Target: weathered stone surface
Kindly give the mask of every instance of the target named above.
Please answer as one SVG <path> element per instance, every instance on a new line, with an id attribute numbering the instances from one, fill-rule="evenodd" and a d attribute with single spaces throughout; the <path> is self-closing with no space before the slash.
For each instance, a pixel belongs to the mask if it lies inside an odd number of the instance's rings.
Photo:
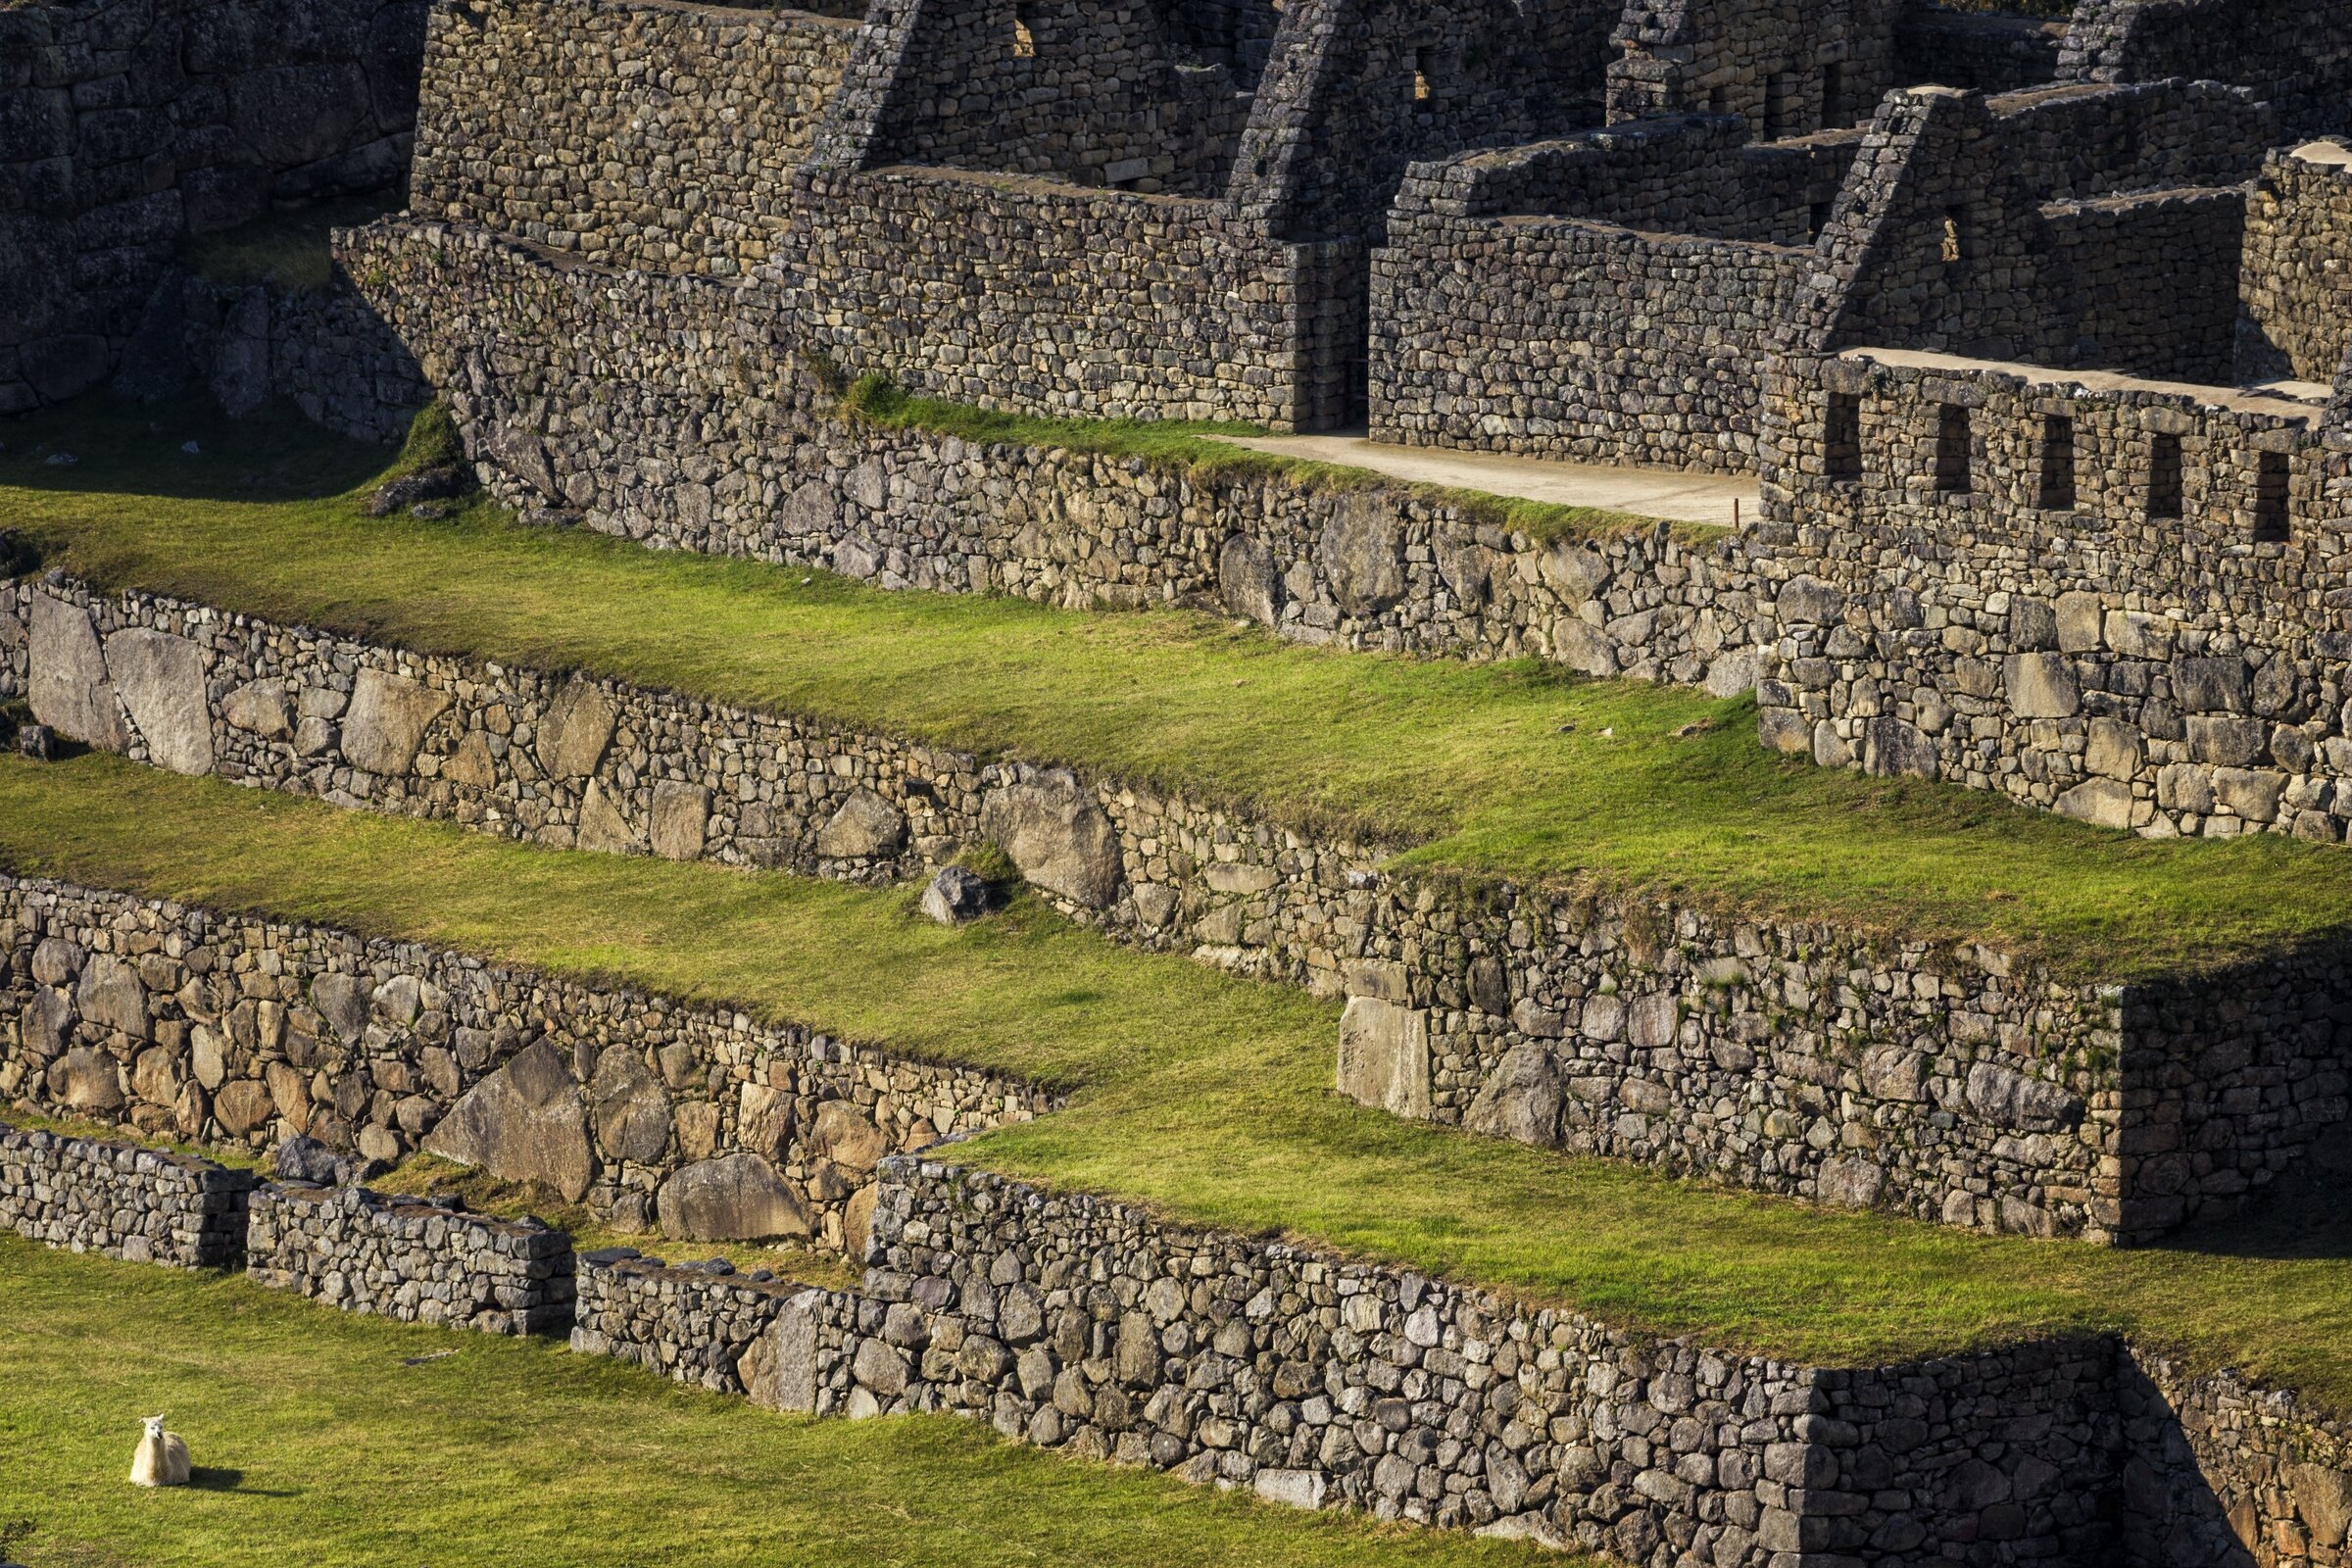
<path id="1" fill-rule="evenodd" d="M 1528 1043 L 1509 1050 L 1464 1116 L 1463 1126 L 1471 1132 L 1537 1146 L 1550 1146 L 1559 1142 L 1564 1092 L 1549 1052 Z"/>
<path id="2" fill-rule="evenodd" d="M 27 698 L 36 719 L 65 736 L 107 751 L 122 752 L 131 738 L 108 673 L 100 641 L 85 612 L 45 592 L 31 595 L 27 651 L 29 665 Z"/>
<path id="3" fill-rule="evenodd" d="M 862 1173 L 873 1169 L 887 1151 L 887 1142 L 875 1124 L 854 1104 L 836 1099 L 818 1106 L 811 1147 L 817 1154 L 849 1170 Z"/>
<path id="4" fill-rule="evenodd" d="M 612 743 L 618 715 L 609 696 L 595 683 L 583 678 L 574 678 L 551 705 L 536 739 L 535 756 L 550 777 L 563 780 L 586 779 L 596 772 Z"/>
<path id="5" fill-rule="evenodd" d="M 710 791 L 706 787 L 663 780 L 654 787 L 650 837 L 652 852 L 665 858 L 683 862 L 702 858 L 707 846 L 710 805 Z"/>
<path id="6" fill-rule="evenodd" d="M 344 753 L 354 765 L 374 774 L 396 778 L 412 768 L 428 727 L 451 706 L 449 696 L 409 679 L 365 667 L 356 676 L 351 702 L 342 721 L 341 738 Z"/>
<path id="7" fill-rule="evenodd" d="M 1352 496 L 1343 501 L 1323 531 L 1318 545 L 1319 557 L 1340 606 L 1357 615 L 1375 613 L 1398 602 L 1408 586 L 1399 558 L 1398 526 L 1391 509 Z"/>
<path id="8" fill-rule="evenodd" d="M 895 806 L 869 789 L 855 790 L 818 831 L 814 843 L 819 856 L 836 858 L 875 858 L 895 856 L 905 848 L 907 829 L 906 817 Z"/>
<path id="9" fill-rule="evenodd" d="M 122 1090 L 120 1066 L 111 1056 L 87 1047 L 77 1047 L 68 1052 L 49 1067 L 47 1078 L 51 1096 L 71 1111 L 96 1115 L 110 1113 L 122 1107 L 125 1102 Z"/>
<path id="10" fill-rule="evenodd" d="M 221 703 L 221 716 L 227 724 L 266 740 L 282 740 L 292 737 L 294 726 L 291 701 L 285 681 L 276 679 L 262 679 L 243 684 L 228 693 Z"/>
<path id="11" fill-rule="evenodd" d="M 108 672 L 154 762 L 180 773 L 201 776 L 211 771 L 214 754 L 212 727 L 201 650 L 186 637 L 132 627 L 110 635 L 103 648 Z"/>
<path id="12" fill-rule="evenodd" d="M 983 801 L 979 820 L 982 833 L 1006 853 L 1028 881 L 1043 889 L 1090 908 L 1106 908 L 1116 900 L 1124 873 L 1116 828 L 1091 796 L 1068 774 L 1046 773 L 994 791 Z"/>
<path id="13" fill-rule="evenodd" d="M 2060 653 L 2038 653 L 2012 656 L 2005 662 L 2003 683 L 2012 710 L 2022 718 L 2069 718 L 2081 710 L 2081 693 L 2073 662 Z"/>
<path id="14" fill-rule="evenodd" d="M 579 1085 L 553 1045 L 542 1039 L 468 1091 L 423 1143 L 427 1152 L 484 1169 L 504 1180 L 540 1184 L 575 1203 L 585 1195 L 596 1170 Z"/>
<path id="15" fill-rule="evenodd" d="M 2061 1088 L 1992 1062 L 1980 1062 L 1970 1069 L 1966 1084 L 1967 1102 L 1976 1111 L 2004 1124 L 2029 1131 L 2053 1131 L 2073 1126 L 2081 1120 L 2084 1109 L 2082 1100 Z"/>
<path id="16" fill-rule="evenodd" d="M 1342 1019 L 1338 1078 L 1339 1091 L 1359 1102 L 1410 1118 L 1427 1118 L 1432 1110 L 1430 1049 L 1426 1012 L 1367 996 L 1350 999 Z"/>
<path id="17" fill-rule="evenodd" d="M 2111 829 L 2130 829 L 2133 820 L 2134 799 L 2129 786 L 2112 778 L 2098 778 L 2085 781 L 2059 797 L 2052 808 L 2059 814 Z"/>
<path id="18" fill-rule="evenodd" d="M 1262 542 L 1246 534 L 1234 534 L 1223 543 L 1218 556 L 1218 591 L 1225 608 L 1236 616 L 1271 627 L 1279 624 L 1281 613 L 1281 579 L 1270 551 Z"/>
<path id="19" fill-rule="evenodd" d="M 951 866 L 942 869 L 930 880 L 920 901 L 921 911 L 928 918 L 942 925 L 957 925 L 979 918 L 987 912 L 990 899 L 987 883 L 975 873 L 961 867 Z"/>
<path id="20" fill-rule="evenodd" d="M 135 966 L 110 954 L 93 956 L 83 966 L 75 992 L 75 1009 L 86 1022 L 140 1040 L 148 1036 L 150 1020 L 146 992 Z"/>
<path id="21" fill-rule="evenodd" d="M 613 854 L 643 854 L 644 845 L 619 806 L 601 780 L 591 780 L 583 794 L 576 842 L 579 849 Z"/>
<path id="22" fill-rule="evenodd" d="M 737 1153 L 685 1166 L 662 1185 L 658 1198 L 661 1226 L 666 1235 L 691 1240 L 732 1240 L 755 1241 L 808 1238 L 811 1228 L 807 1204 L 779 1178 L 769 1162 L 756 1154 Z"/>
<path id="23" fill-rule="evenodd" d="M 618 1047 L 601 1053 L 587 1090 L 599 1148 L 607 1158 L 652 1165 L 660 1161 L 667 1149 L 671 1128 L 672 1105 L 668 1096 L 632 1048 Z"/>
<path id="24" fill-rule="evenodd" d="M 752 1403 L 765 1409 L 795 1413 L 812 1413 L 816 1408 L 818 1378 L 817 1325 L 811 1306 L 798 1301 L 786 1305 L 766 1332 L 757 1338 L 738 1363 L 738 1375 Z"/>

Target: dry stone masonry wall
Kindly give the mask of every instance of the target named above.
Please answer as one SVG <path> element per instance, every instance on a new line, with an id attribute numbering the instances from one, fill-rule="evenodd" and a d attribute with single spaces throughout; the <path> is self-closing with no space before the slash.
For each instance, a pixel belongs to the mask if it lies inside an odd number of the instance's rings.
<path id="1" fill-rule="evenodd" d="M 1054 1102 L 998 1074 L 912 1061 L 736 1012 L 561 980 L 444 952 L 43 883 L 6 881 L 0 897 L 0 1096 L 72 1116 L 258 1152 L 299 1135 L 385 1165 L 424 1148 L 586 1205 L 618 1226 L 710 1237 L 784 1237 L 856 1251 L 872 1203 L 873 1171 L 883 1154 L 1026 1118 Z M 368 1212 L 319 1218 L 337 1244 L 406 1220 Z"/>
<path id="2" fill-rule="evenodd" d="M 257 1180 L 252 1173 L 128 1144 L 70 1138 L 40 1129 L 22 1130 L 0 1122 L 0 1222 L 26 1238 L 54 1247 L 188 1269 L 233 1266 L 242 1252 L 248 1200 Z"/>
<path id="3" fill-rule="evenodd" d="M 568 1332 L 573 1316 L 573 1254 L 568 1237 L 535 1221 L 507 1221 L 352 1188 L 335 1190 L 270 1183 L 253 1194 L 245 1246 L 247 1274 L 260 1284 L 318 1299 L 345 1310 L 457 1329 L 514 1335 Z"/>
<path id="4" fill-rule="evenodd" d="M 0 314 L 0 414 L 60 401 L 105 380 L 182 238 L 232 228 L 272 208 L 400 185 L 411 154 L 424 16 L 424 0 L 117 0 L 93 5 L 25 5 L 0 9 L 0 267 L 12 296 Z"/>

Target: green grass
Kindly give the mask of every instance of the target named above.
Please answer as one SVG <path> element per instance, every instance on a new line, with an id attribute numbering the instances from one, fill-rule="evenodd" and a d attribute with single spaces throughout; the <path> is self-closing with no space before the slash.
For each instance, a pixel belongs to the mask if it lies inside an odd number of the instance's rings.
<path id="1" fill-rule="evenodd" d="M 1624 1323 L 1813 1361 L 1863 1362 L 2000 1342 L 2047 1330 L 2114 1327 L 2206 1366 L 2230 1364 L 2352 1409 L 2352 1229 L 2325 1199 L 2142 1253 L 1968 1235 L 1869 1214 L 1840 1214 L 1399 1122 L 1332 1094 L 1336 1009 L 1289 990 L 1235 981 L 1183 959 L 1124 952 L 1024 901 L 972 928 L 946 931 L 919 918 L 909 890 L 874 891 L 783 876 L 506 845 L 454 826 L 386 818 L 89 757 L 55 765 L 0 760 L 0 862 L 19 870 L 453 946 L 578 976 L 608 976 L 935 1057 L 965 1060 L 1078 1087 L 1069 1110 L 958 1147 L 958 1155 L 1026 1178 L 1110 1194 L 1185 1219 L 1300 1239 L 1483 1283 Z"/>
<path id="2" fill-rule="evenodd" d="M 1235 422 L 1052 417 L 1014 414 L 910 395 L 879 372 L 867 374 L 846 388 L 840 413 L 852 421 L 885 429 L 917 429 L 981 445 L 1000 443 L 1056 449 L 1077 454 L 1138 460 L 1152 467 L 1208 485 L 1227 477 L 1277 476 L 1311 494 L 1379 488 L 1402 489 L 1450 506 L 1472 521 L 1499 526 L 1541 541 L 1606 538 L 1647 532 L 1660 525 L 1657 519 L 1602 509 L 1578 507 L 1397 479 L 1369 469 L 1258 451 L 1214 438 L 1267 435 L 1262 427 Z M 1690 544 L 1728 535 L 1728 529 L 1679 521 L 1668 525 L 1674 536 Z M 814 365 L 820 382 L 839 376 L 829 361 Z"/>
<path id="3" fill-rule="evenodd" d="M 518 1342 L 351 1316 L 243 1281 L 59 1253 L 0 1236 L 0 1549 L 48 1568 L 121 1568 L 176 1562 L 214 1568 L 473 1568 L 709 1565 L 712 1568 L 1031 1568 L 1071 1563 L 1132 1568 L 1362 1568 L 1536 1563 L 1536 1549 L 1334 1516 L 1309 1517 L 1146 1472 L 1112 1469 L 1001 1443 L 981 1425 L 949 1417 L 821 1422 L 759 1411 L 740 1399 L 686 1390 L 605 1357 L 575 1355 L 549 1340 Z M 141 1418 L 161 1411 L 187 1441 L 199 1474 L 187 1490 L 141 1492 L 124 1480 Z"/>
<path id="4" fill-rule="evenodd" d="M 380 467 L 381 454 L 281 419 L 230 425 L 185 411 L 123 416 L 77 409 L 14 423 L 0 458 L 0 517 L 74 573 L 412 647 L 550 668 L 568 667 L 1000 756 L 1072 763 L 1264 814 L 1305 832 L 1350 833 L 1404 849 L 1401 864 L 1533 881 L 1652 888 L 1708 907 L 1823 920 L 1934 941 L 1989 941 L 2075 974 L 2113 980 L 2238 960 L 2352 926 L 2352 855 L 2271 836 L 2223 844 L 2143 841 L 2021 809 L 1984 792 L 1829 771 L 1762 752 L 1749 704 L 1629 683 L 1581 681 L 1529 662 L 1486 667 L 1298 648 L 1198 613 L 1083 614 L 992 598 L 884 593 L 812 571 L 658 552 L 581 532 L 521 529 L 482 505 L 446 523 L 362 519 L 348 494 Z M 42 460 L 62 448 L 81 461 L 59 468 Z"/>

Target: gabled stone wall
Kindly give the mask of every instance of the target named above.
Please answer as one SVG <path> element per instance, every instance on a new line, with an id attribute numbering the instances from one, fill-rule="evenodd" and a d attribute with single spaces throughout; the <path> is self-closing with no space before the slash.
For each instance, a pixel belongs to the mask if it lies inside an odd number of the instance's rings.
<path id="1" fill-rule="evenodd" d="M 2287 378 L 2332 384 L 2352 355 L 2352 151 L 2332 139 L 2271 154 L 2248 198 L 2242 267 L 2241 380 Z"/>
<path id="2" fill-rule="evenodd" d="M 183 238 L 232 228 L 275 207 L 399 186 L 405 176 L 415 125 L 424 0 L 122 0 L 107 5 L 21 5 L 0 9 L 0 274 L 9 280 L 0 314 L 0 415 L 61 401 L 103 381 L 139 320 L 142 309 Z"/>
<path id="3" fill-rule="evenodd" d="M 2080 0 L 2062 49 L 2058 75 L 2068 81 L 2141 82 L 2176 77 L 2214 77 L 2252 88 L 2279 108 L 2283 134 L 2317 134 L 2342 129 L 2342 91 L 2352 68 L 2352 7 L 2339 0 Z"/>
<path id="4" fill-rule="evenodd" d="M 1630 0 L 1615 37 L 1624 54 L 1609 67 L 1608 111 L 1612 123 L 1659 114 L 1709 112 L 1740 116 L 1758 139 L 1774 140 L 1865 122 L 1897 78 L 1896 26 L 1906 8 L 1901 0 Z"/>

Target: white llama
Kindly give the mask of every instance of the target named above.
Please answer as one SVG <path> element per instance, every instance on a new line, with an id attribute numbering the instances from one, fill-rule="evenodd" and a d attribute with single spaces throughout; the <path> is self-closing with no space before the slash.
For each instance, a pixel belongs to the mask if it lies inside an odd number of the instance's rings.
<path id="1" fill-rule="evenodd" d="M 184 1443 L 177 1435 L 165 1431 L 165 1416 L 145 1417 L 144 1430 L 131 1466 L 130 1480 L 133 1485 L 147 1488 L 186 1486 L 191 1477 L 190 1461 Z"/>

